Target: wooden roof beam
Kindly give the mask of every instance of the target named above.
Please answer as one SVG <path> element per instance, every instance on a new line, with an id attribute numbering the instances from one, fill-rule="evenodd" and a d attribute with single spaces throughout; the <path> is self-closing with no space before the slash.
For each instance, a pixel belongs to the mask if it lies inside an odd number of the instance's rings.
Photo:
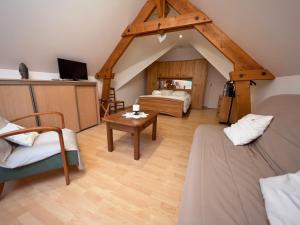
<path id="1" fill-rule="evenodd" d="M 236 70 L 243 70 L 264 69 L 260 65 L 233 41 L 221 30 L 213 23 L 206 23 L 194 25 L 194 28 L 206 38 L 210 42 L 227 58 L 234 64 Z M 199 12 L 202 16 L 209 17 L 191 3 L 185 0 L 166 0 L 168 4 L 176 10 L 179 14 L 183 14 L 195 12 Z"/>
<path id="2" fill-rule="evenodd" d="M 150 33 L 153 33 L 161 31 L 171 30 L 180 28 L 185 27 L 185 28 L 192 27 L 193 25 L 206 23 L 213 22 L 205 16 L 198 12 L 194 12 L 192 13 L 188 13 L 186 14 L 173 17 L 168 17 L 155 20 L 149 21 L 146 22 L 133 24 L 127 27 L 127 28 L 123 34 L 123 37 L 133 35 L 138 35 Z"/>
<path id="3" fill-rule="evenodd" d="M 242 81 L 259 80 L 271 80 L 275 79 L 274 75 L 267 70 L 245 70 L 243 71 L 235 71 L 230 73 L 230 79 L 233 81 Z"/>
<path id="4" fill-rule="evenodd" d="M 157 13 L 158 17 L 161 18 L 165 17 L 165 15 L 166 1 L 164 0 L 154 0 L 156 1 L 156 5 Z"/>
<path id="5" fill-rule="evenodd" d="M 117 45 L 107 60 L 104 64 L 101 69 L 95 76 L 96 79 L 100 79 L 107 78 L 105 79 L 112 78 L 113 78 L 114 74 L 113 76 L 112 70 L 114 66 L 133 40 L 135 36 L 133 34 L 132 36 L 122 37 L 122 38 Z M 133 22 L 133 24 L 138 23 L 144 22 L 145 21 L 150 17 L 152 13 L 155 9 L 156 3 L 152 0 L 148 0 L 144 5 L 143 7 Z"/>

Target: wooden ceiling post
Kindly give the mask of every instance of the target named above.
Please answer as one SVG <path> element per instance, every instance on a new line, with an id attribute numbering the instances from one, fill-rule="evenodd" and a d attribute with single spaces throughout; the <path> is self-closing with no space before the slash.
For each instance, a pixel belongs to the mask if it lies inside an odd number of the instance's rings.
<path id="1" fill-rule="evenodd" d="M 156 0 L 156 4 L 157 14 L 159 18 L 161 18 L 165 17 L 165 5 L 166 7 L 165 2 L 165 0 Z"/>
<path id="2" fill-rule="evenodd" d="M 250 81 L 237 81 L 233 83 L 235 83 L 235 87 L 236 99 L 235 97 L 236 103 L 236 110 L 235 108 L 236 113 L 235 117 L 238 119 L 250 113 L 251 111 L 251 100 L 250 85 Z"/>

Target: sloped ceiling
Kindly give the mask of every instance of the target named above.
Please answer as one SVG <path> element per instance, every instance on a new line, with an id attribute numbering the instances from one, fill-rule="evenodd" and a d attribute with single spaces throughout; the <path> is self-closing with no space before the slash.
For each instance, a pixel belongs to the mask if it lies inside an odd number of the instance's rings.
<path id="1" fill-rule="evenodd" d="M 24 1 L 14 0 L 1 0 L 0 15 L 0 28 L 1 32 L 0 47 L 0 69 L 16 69 L 21 61 L 26 63 L 30 69 L 36 71 L 57 72 L 56 56 L 87 62 L 89 74 L 93 75 L 99 70 L 117 43 L 123 30 L 134 18 L 146 0 L 91 0 L 87 1 L 77 0 L 28 0 Z M 277 76 L 283 76 L 300 74 L 300 43 L 300 12 L 300 1 L 296 0 L 283 1 L 277 0 L 191 0 L 195 5 L 201 9 L 224 31 L 236 42 L 262 65 L 273 72 Z"/>
<path id="2" fill-rule="evenodd" d="M 26 63 L 31 70 L 35 71 L 54 72 L 58 72 L 56 58 L 60 57 L 83 61 L 88 63 L 88 71 L 90 75 L 94 75 L 101 67 L 114 48 L 120 38 L 120 34 L 124 29 L 135 17 L 145 2 L 144 0 L 35 0 L 28 0 L 24 1 L 16 0 L 1 0 L 0 7 L 0 68 L 5 69 L 17 69 L 20 62 Z"/>
<path id="3" fill-rule="evenodd" d="M 300 4 L 300 0 L 290 0 L 286 1 L 280 0 L 191 0 L 191 2 L 207 14 L 211 19 L 249 54 L 259 63 L 264 67 L 272 71 L 275 76 L 286 76 L 300 74 L 300 65 L 299 61 L 300 57 Z"/>

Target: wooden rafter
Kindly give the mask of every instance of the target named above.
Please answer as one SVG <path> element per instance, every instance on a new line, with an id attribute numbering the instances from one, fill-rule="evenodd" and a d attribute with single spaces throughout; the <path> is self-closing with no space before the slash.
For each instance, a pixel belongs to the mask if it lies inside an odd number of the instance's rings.
<path id="1" fill-rule="evenodd" d="M 243 71 L 235 71 L 230 73 L 230 79 L 233 81 L 237 81 L 262 80 L 272 80 L 274 79 L 274 75 L 267 70 L 245 70 Z"/>
<path id="2" fill-rule="evenodd" d="M 172 17 L 168 17 L 160 19 L 148 21 L 146 22 L 133 24 L 127 27 L 127 28 L 123 34 L 123 37 L 127 36 L 145 34 L 153 33 L 161 31 L 171 30 L 180 28 L 185 27 L 185 28 L 192 27 L 193 25 L 211 22 L 212 21 L 198 12 L 192 12 L 194 13 L 189 13 L 182 15 Z"/>
<path id="3" fill-rule="evenodd" d="M 195 25 L 194 28 L 198 31 L 233 63 L 236 68 L 240 70 L 262 69 L 262 67 L 242 49 L 234 42 L 223 32 L 213 23 L 207 23 L 205 24 Z M 188 1 L 180 0 L 166 0 L 179 14 L 183 14 L 195 12 L 199 12 L 201 16 L 208 18 L 208 16 L 201 11 Z"/>
<path id="4" fill-rule="evenodd" d="M 112 78 L 113 74 L 112 75 L 112 70 L 114 66 L 133 40 L 135 36 L 133 35 L 134 36 L 122 37 L 121 39 L 114 50 L 105 63 L 100 71 L 96 74 L 96 78 L 98 79 L 102 79 L 106 78 L 107 79 Z M 154 10 L 156 6 L 155 2 L 152 0 L 148 0 L 143 7 L 133 22 L 133 24 L 140 23 L 146 21 Z"/>
<path id="5" fill-rule="evenodd" d="M 159 18 L 161 18 L 165 17 L 165 12 L 166 4 L 165 0 L 156 0 L 156 4 L 157 14 Z"/>
<path id="6" fill-rule="evenodd" d="M 263 67 L 260 65 L 242 49 L 232 40 L 220 29 L 213 23 L 206 23 L 204 24 L 200 24 L 194 25 L 194 28 L 200 33 L 211 43 L 227 58 L 233 63 L 234 67 L 234 72 L 233 76 L 235 79 L 237 73 L 242 74 L 248 74 L 247 79 L 241 79 L 235 80 L 236 94 L 236 99 L 235 97 L 236 104 L 236 108 L 235 110 L 236 114 L 234 117 L 238 119 L 251 112 L 250 80 L 254 80 L 256 78 L 262 76 L 256 74 L 253 71 L 262 71 Z M 184 0 L 165 0 L 180 14 L 184 14 L 194 12 L 200 12 L 203 16 L 207 16 L 204 13 L 188 1 Z M 274 78 L 274 74 L 268 73 L 268 78 Z M 248 71 L 252 71 L 251 73 Z"/>

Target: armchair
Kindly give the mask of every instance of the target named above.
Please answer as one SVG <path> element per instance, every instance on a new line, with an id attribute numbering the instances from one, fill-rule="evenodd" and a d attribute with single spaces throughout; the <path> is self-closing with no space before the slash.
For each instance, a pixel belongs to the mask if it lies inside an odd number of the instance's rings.
<path id="1" fill-rule="evenodd" d="M 3 191 L 5 181 L 14 180 L 55 169 L 63 168 L 65 179 L 66 185 L 70 185 L 69 172 L 69 165 L 79 165 L 78 151 L 66 151 L 65 146 L 64 134 L 65 128 L 64 118 L 62 113 L 56 112 L 48 112 L 46 113 L 36 113 L 11 120 L 11 122 L 14 122 L 31 117 L 34 117 L 48 115 L 55 115 L 61 117 L 61 128 L 52 126 L 43 126 L 28 128 L 0 134 L 0 138 L 3 138 L 14 135 L 31 132 L 38 132 L 43 133 L 43 138 L 46 139 L 49 134 L 55 132 L 58 136 L 58 140 L 53 140 L 53 146 L 51 141 L 49 147 L 55 146 L 59 143 L 54 143 L 59 141 L 60 152 L 44 159 L 40 161 L 19 167 L 15 168 L 10 168 L 0 167 L 0 197 Z M 36 140 L 32 147 L 42 147 L 42 145 L 35 146 Z M 30 151 L 29 147 L 25 148 Z M 74 136 L 76 134 L 72 133 Z M 76 137 L 73 138 L 76 140 Z M 41 134 L 37 139 L 41 136 Z"/>

